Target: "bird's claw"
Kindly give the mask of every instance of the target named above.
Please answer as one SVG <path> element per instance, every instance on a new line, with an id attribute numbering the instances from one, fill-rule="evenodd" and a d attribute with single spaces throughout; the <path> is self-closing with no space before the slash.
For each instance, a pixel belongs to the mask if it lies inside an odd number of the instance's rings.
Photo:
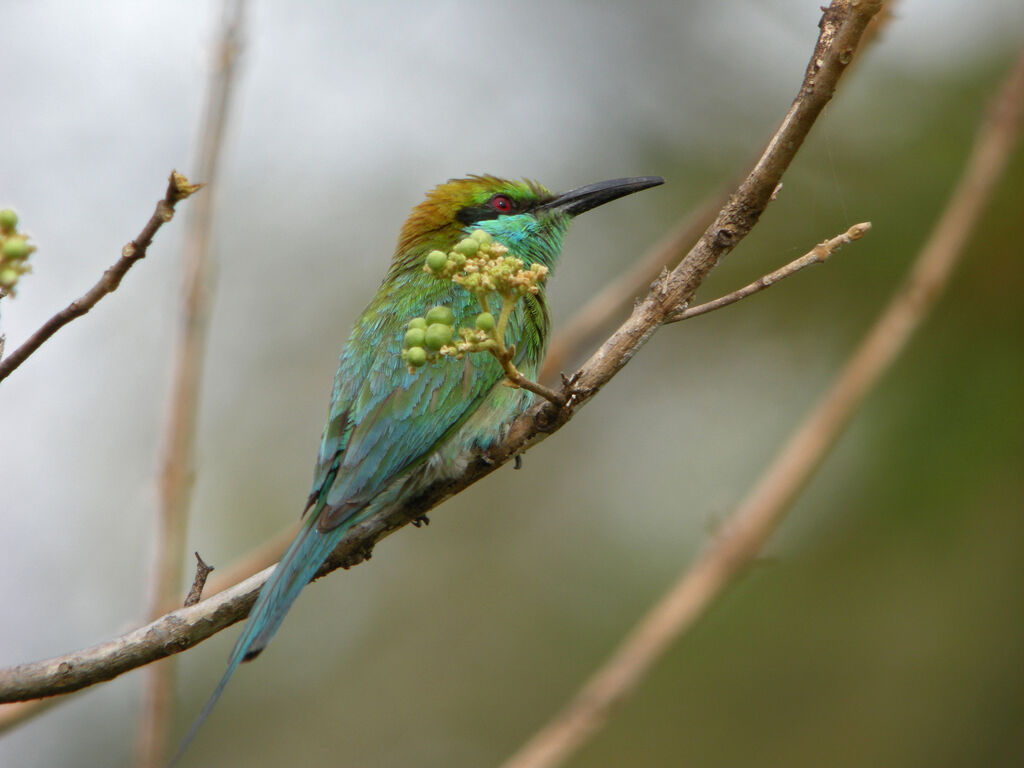
<path id="1" fill-rule="evenodd" d="M 562 385 L 562 393 L 564 397 L 564 401 L 561 407 L 570 408 L 575 405 L 583 391 L 575 386 L 581 375 L 581 371 L 576 371 L 571 376 L 567 376 L 564 372 L 560 374 Z"/>

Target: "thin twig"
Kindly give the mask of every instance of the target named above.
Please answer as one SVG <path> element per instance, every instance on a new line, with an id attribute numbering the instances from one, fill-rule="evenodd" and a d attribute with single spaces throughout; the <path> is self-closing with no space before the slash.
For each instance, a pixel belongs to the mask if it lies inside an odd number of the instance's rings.
<path id="1" fill-rule="evenodd" d="M 527 390 L 544 398 L 556 406 L 561 407 L 567 403 L 566 395 L 532 380 L 526 377 L 508 361 L 502 361 L 505 377 L 511 385 Z"/>
<path id="2" fill-rule="evenodd" d="M 184 606 L 191 606 L 196 604 L 201 600 L 203 591 L 210 573 L 214 571 L 214 567 L 207 564 L 197 552 L 194 553 L 197 561 L 196 571 L 192 585 L 184 602 Z"/>
<path id="3" fill-rule="evenodd" d="M 145 257 L 149 246 L 158 230 L 173 218 L 176 204 L 193 194 L 204 185 L 189 183 L 186 177 L 172 170 L 164 198 L 157 202 L 155 211 L 138 236 L 123 247 L 120 259 L 105 271 L 97 283 L 86 293 L 49 319 L 21 345 L 0 362 L 0 382 L 17 368 L 57 331 L 73 320 L 87 313 L 102 298 L 116 289 L 127 272 L 135 263 Z"/>
<path id="4" fill-rule="evenodd" d="M 501 768 L 551 768 L 560 765 L 605 723 L 612 708 L 628 695 L 673 642 L 693 625 L 707 606 L 751 563 L 792 502 L 842 432 L 863 399 L 902 350 L 910 336 L 938 300 L 1009 159 L 1024 113 L 1024 50 L 977 137 L 964 172 L 943 213 L 905 281 L 820 402 L 810 412 L 708 548 L 631 631 L 618 648 L 557 716 L 506 762 Z"/>
<path id="5" fill-rule="evenodd" d="M 183 560 L 189 507 L 194 480 L 194 442 L 212 290 L 210 244 L 220 156 L 237 68 L 245 6 L 244 0 L 225 0 L 222 10 L 220 34 L 209 84 L 208 98 L 200 130 L 199 171 L 212 189 L 189 218 L 185 247 L 185 279 L 181 333 L 170 398 L 159 490 L 158 532 L 150 615 L 154 619 L 177 603 L 183 575 Z M 141 710 L 135 765 L 139 768 L 156 768 L 164 763 L 173 704 L 174 663 L 170 661 L 150 667 Z"/>
<path id="6" fill-rule="evenodd" d="M 676 312 L 666 320 L 665 324 L 678 322 L 713 311 L 737 302 L 769 287 L 784 279 L 793 275 L 809 266 L 824 262 L 839 248 L 845 244 L 861 238 L 872 226 L 868 221 L 851 227 L 844 233 L 818 244 L 808 253 L 778 269 L 735 291 L 708 302 Z"/>
<path id="7" fill-rule="evenodd" d="M 818 116 L 830 100 L 870 18 L 878 11 L 882 0 L 834 0 L 822 17 L 820 34 L 798 94 L 784 120 L 754 168 L 697 243 L 674 270 L 657 281 L 645 298 L 635 306 L 630 316 L 571 379 L 577 407 L 589 401 L 628 362 L 672 312 L 687 301 L 717 262 L 731 251 L 756 224 L 786 168 L 791 163 Z M 185 649 L 246 616 L 269 569 L 190 608 L 179 609 L 145 627 L 99 646 L 52 659 L 0 670 L 0 702 L 21 700 L 76 690 Z M 465 468 L 459 476 L 436 481 L 416 495 L 353 526 L 317 573 L 318 577 L 340 567 L 350 567 L 366 559 L 378 541 L 423 515 L 438 504 L 492 472 L 566 424 L 577 410 L 545 402 L 537 403 L 512 422 L 505 436 L 483 454 L 467 454 Z"/>

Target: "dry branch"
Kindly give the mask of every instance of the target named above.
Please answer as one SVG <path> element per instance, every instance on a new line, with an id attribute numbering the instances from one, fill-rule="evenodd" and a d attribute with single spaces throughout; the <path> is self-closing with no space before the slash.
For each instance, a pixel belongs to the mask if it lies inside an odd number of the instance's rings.
<path id="1" fill-rule="evenodd" d="M 192 211 L 185 232 L 184 264 L 185 280 L 179 342 L 174 370 L 159 483 L 159 507 L 150 618 L 155 618 L 179 603 L 189 507 L 194 480 L 194 444 L 211 298 L 211 239 L 218 168 L 237 67 L 245 5 L 244 0 L 225 0 L 221 13 L 220 33 L 200 133 L 199 172 L 210 187 L 208 193 Z M 135 765 L 139 768 L 157 768 L 164 763 L 173 706 L 174 664 L 170 661 L 149 668 L 140 716 Z"/>
<path id="2" fill-rule="evenodd" d="M 164 198 L 158 201 L 154 212 L 138 236 L 123 247 L 120 259 L 105 271 L 99 281 L 87 292 L 48 320 L 21 345 L 0 362 L 0 382 L 8 376 L 62 327 L 91 310 L 100 299 L 117 289 L 128 270 L 138 261 L 146 256 L 148 248 L 159 229 L 173 218 L 176 204 L 196 192 L 203 184 L 190 184 L 182 174 L 172 171 Z"/>
<path id="3" fill-rule="evenodd" d="M 110 679 L 143 665 L 179 652 L 235 622 L 251 608 L 259 588 L 269 574 L 270 568 L 193 606 L 176 610 L 136 630 L 91 648 L 48 660 L 17 665 L 0 671 L 0 703 L 16 701 L 69 692 Z"/>
<path id="4" fill-rule="evenodd" d="M 504 764 L 501 768 L 556 768 L 602 727 L 613 707 L 624 699 L 676 639 L 693 625 L 716 596 L 752 562 L 793 501 L 843 431 L 863 399 L 904 348 L 910 336 L 938 300 L 1009 159 L 1024 115 L 1024 50 L 977 136 L 965 169 L 940 218 L 905 281 L 819 403 L 809 413 L 707 549 L 633 629 L 620 645 L 560 712 Z"/>
<path id="5" fill-rule="evenodd" d="M 569 422 L 577 406 L 587 402 L 627 363 L 666 319 L 689 300 L 710 270 L 753 228 L 785 171 L 833 93 L 871 17 L 879 10 L 882 0 L 835 0 L 822 16 L 819 38 L 796 99 L 753 170 L 676 269 L 657 281 L 644 300 L 635 307 L 630 317 L 573 376 L 573 400 L 562 409 L 547 401 L 535 405 L 513 422 L 506 437 L 481 456 L 472 457 L 461 477 L 433 484 L 399 508 L 381 513 L 352 527 L 317 575 L 364 561 L 380 539 L 421 516 L 439 503 L 473 483 Z M 74 690 L 117 675 L 148 662 L 185 649 L 246 616 L 269 571 L 265 571 L 192 607 L 172 612 L 153 623 L 106 644 L 50 660 L 23 665 L 0 671 L 0 702 L 18 700 Z"/>
<path id="6" fill-rule="evenodd" d="M 718 298 L 693 307 L 682 309 L 672 314 L 665 320 L 665 324 L 678 322 L 716 310 L 732 304 L 768 288 L 782 280 L 812 265 L 825 262 L 834 252 L 843 245 L 861 238 L 872 227 L 868 221 L 851 227 L 844 233 L 818 244 L 807 253 L 797 259 L 745 286 Z"/>

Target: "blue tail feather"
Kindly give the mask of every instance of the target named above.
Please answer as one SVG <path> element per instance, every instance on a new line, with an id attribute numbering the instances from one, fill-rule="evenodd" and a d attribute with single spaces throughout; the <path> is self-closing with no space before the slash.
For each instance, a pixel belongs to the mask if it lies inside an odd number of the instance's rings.
<path id="1" fill-rule="evenodd" d="M 271 639 L 298 595 L 351 526 L 353 520 L 326 532 L 318 530 L 316 524 L 317 514 L 312 514 L 261 590 L 244 627 L 230 655 L 227 668 L 220 681 L 180 744 L 170 766 L 176 764 L 214 708 L 229 681 L 241 662 L 253 658 L 261 652 Z"/>

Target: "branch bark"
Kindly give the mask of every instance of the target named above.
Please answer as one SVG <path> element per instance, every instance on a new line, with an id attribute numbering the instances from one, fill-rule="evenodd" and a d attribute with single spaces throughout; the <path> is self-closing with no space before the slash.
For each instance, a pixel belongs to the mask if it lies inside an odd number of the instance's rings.
<path id="1" fill-rule="evenodd" d="M 416 519 L 447 498 L 464 489 L 566 424 L 579 406 L 589 401 L 634 355 L 671 314 L 688 301 L 709 272 L 754 227 L 786 168 L 795 156 L 813 124 L 831 98 L 872 16 L 879 11 L 883 0 L 834 0 L 821 17 L 819 37 L 798 93 L 790 109 L 754 168 L 700 239 L 674 270 L 658 280 L 626 321 L 582 367 L 573 379 L 573 400 L 564 408 L 546 401 L 533 406 L 510 426 L 507 436 L 484 455 L 471 457 L 461 477 L 433 484 L 401 507 L 354 525 L 318 573 L 317 578 L 339 567 L 348 567 L 368 558 L 377 541 Z M 246 616 L 270 569 L 190 608 L 179 609 L 132 633 L 85 651 L 0 671 L 0 703 L 70 691 L 105 680 L 148 662 L 181 651 Z"/>

